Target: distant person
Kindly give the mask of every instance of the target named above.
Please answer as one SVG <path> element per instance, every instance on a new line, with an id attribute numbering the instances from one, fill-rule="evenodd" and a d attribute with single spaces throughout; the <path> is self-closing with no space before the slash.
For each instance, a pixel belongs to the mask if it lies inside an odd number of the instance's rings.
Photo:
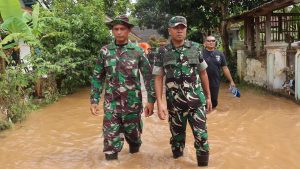
<path id="1" fill-rule="evenodd" d="M 154 66 L 155 58 L 156 54 L 157 55 L 159 48 L 165 46 L 168 42 L 167 43 L 167 39 L 164 38 L 160 38 L 158 41 L 158 43 L 159 47 L 153 47 L 148 49 L 150 49 L 147 56 L 148 56 L 149 61 L 152 66 Z"/>
<path id="2" fill-rule="evenodd" d="M 157 52 L 156 48 L 149 48 L 148 51 L 147 57 L 152 67 L 153 68 L 155 60 L 155 57 Z"/>
<path id="3" fill-rule="evenodd" d="M 196 151 L 198 166 L 207 166 L 209 158 L 209 150 L 208 137 L 206 123 L 206 112 L 211 111 L 211 106 L 208 77 L 205 70 L 207 66 L 201 55 L 201 50 L 198 43 L 186 40 L 187 26 L 186 18 L 182 16 L 175 16 L 170 19 L 168 24 L 169 26 L 168 31 L 171 38 L 170 44 L 160 47 L 159 52 L 156 57 L 153 69 L 153 73 L 155 76 L 155 89 L 157 98 L 158 114 L 159 118 L 163 120 L 167 118 L 167 110 L 169 114 L 169 121 L 171 136 L 170 142 L 173 155 L 175 159 L 183 156 L 183 152 L 185 147 L 186 135 L 186 126 L 188 122 L 192 129 L 195 141 L 194 144 Z M 165 75 L 165 79 L 167 108 L 162 101 L 163 87 L 163 79 Z M 208 110 L 206 111 L 205 104 Z M 202 86 L 204 90 L 203 94 Z"/>
<path id="4" fill-rule="evenodd" d="M 153 53 L 151 49 L 152 49 L 150 45 L 149 44 L 145 42 L 141 42 L 140 44 L 139 42 L 139 45 L 144 51 L 146 55 L 146 56 L 148 59 L 151 66 L 152 68 L 153 66 L 154 61 L 153 57 Z"/>
<path id="5" fill-rule="evenodd" d="M 148 55 L 149 49 L 151 49 L 151 47 L 148 43 L 144 42 L 142 42 L 138 44 L 144 51 L 146 55 L 147 53 Z"/>
<path id="6" fill-rule="evenodd" d="M 168 44 L 168 40 L 164 38 L 160 38 L 159 41 L 159 45 L 160 47 L 164 46 Z"/>
<path id="7" fill-rule="evenodd" d="M 220 74 L 220 70 L 222 69 L 225 76 L 229 81 L 231 87 L 235 87 L 235 84 L 233 80 L 229 70 L 227 66 L 226 59 L 223 53 L 217 50 L 216 49 L 216 40 L 214 36 L 207 36 L 204 43 L 203 56 L 204 59 L 208 65 L 207 69 L 206 70 L 208 75 L 209 81 L 210 92 L 211 96 L 212 106 L 214 108 L 216 108 L 218 104 L 218 98 L 220 83 L 221 76 Z"/>
<path id="8" fill-rule="evenodd" d="M 100 54 L 96 63 L 91 82 L 91 94 L 90 98 L 91 105 L 90 110 L 93 115 L 99 115 L 98 110 L 98 106 L 100 99 L 100 95 L 104 86 L 105 91 L 104 98 L 104 117 L 103 122 L 104 150 L 106 160 L 114 160 L 118 159 L 118 151 L 119 153 L 124 145 L 124 138 L 129 145 L 129 153 L 138 153 L 141 145 L 142 124 L 141 115 L 143 108 L 141 88 L 140 77 L 140 72 L 142 73 L 148 95 L 148 102 L 144 110 L 146 116 L 151 116 L 153 112 L 154 103 L 156 99 L 154 91 L 154 83 L 151 72 L 152 68 L 142 49 L 136 45 L 128 41 L 128 36 L 133 26 L 129 21 L 128 16 L 120 15 L 107 24 L 112 30 L 115 41 L 101 48 Z"/>

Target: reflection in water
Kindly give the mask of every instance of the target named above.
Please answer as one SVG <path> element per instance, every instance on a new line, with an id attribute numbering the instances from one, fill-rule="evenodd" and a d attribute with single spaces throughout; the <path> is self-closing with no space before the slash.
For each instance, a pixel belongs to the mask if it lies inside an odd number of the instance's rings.
<path id="1" fill-rule="evenodd" d="M 106 162 L 102 150 L 103 146 L 101 132 L 102 120 L 103 116 L 95 117 L 89 114 L 88 88 L 78 93 L 63 98 L 58 102 L 31 113 L 26 121 L 10 130 L 0 133 L 0 167 L 6 169 L 53 169 L 74 169 L 118 169 L 122 168 L 135 169 L 143 168 L 148 169 L 176 169 L 197 168 L 195 152 L 193 145 L 193 137 L 190 129 L 188 129 L 186 146 L 183 157 L 176 160 L 172 158 L 169 142 L 170 134 L 167 121 L 160 121 L 156 115 L 144 119 L 144 132 L 142 136 L 143 142 L 140 153 L 134 154 L 128 154 L 128 145 L 125 144 L 118 161 Z M 220 95 L 220 103 L 217 109 L 208 115 L 208 130 L 211 152 L 209 168 L 214 169 L 300 169 L 300 143 L 300 106 L 286 99 L 272 96 L 257 95 L 253 90 L 243 91 L 241 99 L 233 97 L 223 86 Z"/>

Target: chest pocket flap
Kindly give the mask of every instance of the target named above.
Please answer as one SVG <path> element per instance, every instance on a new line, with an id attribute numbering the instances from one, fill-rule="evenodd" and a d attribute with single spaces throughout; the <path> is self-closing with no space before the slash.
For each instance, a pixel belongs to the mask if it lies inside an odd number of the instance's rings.
<path id="1" fill-rule="evenodd" d="M 176 56 L 172 55 L 171 52 L 168 52 L 164 54 L 163 57 L 163 64 L 164 66 L 171 65 L 176 65 Z"/>
<path id="2" fill-rule="evenodd" d="M 198 52 L 197 48 L 192 47 L 190 50 L 190 52 L 188 56 L 188 63 L 193 65 L 197 64 L 196 65 L 200 64 L 199 58 L 200 60 L 199 55 L 200 54 L 199 51 Z"/>

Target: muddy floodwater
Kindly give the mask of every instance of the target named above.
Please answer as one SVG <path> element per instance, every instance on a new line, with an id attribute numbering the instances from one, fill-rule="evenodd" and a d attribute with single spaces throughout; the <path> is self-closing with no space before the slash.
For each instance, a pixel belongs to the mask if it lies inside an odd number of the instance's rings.
<path id="1" fill-rule="evenodd" d="M 197 168 L 195 152 L 193 145 L 193 135 L 188 127 L 186 147 L 184 151 L 184 157 L 174 160 L 171 153 L 169 142 L 170 134 L 167 121 L 160 121 L 156 114 L 148 118 L 143 117 L 144 123 L 144 128 L 142 137 L 143 143 L 139 153 L 133 154 L 128 154 L 128 145 L 124 144 L 123 150 L 119 155 L 119 161 L 106 162 L 102 151 L 103 145 L 101 129 L 103 116 L 93 117 L 89 111 L 88 89 L 84 89 L 76 93 L 62 98 L 57 102 L 31 113 L 25 121 L 11 129 L 0 133 L 0 169 L 141 169 L 190 169 Z M 209 166 L 203 168 L 216 169 L 300 169 L 300 106 L 287 99 L 268 95 L 259 94 L 253 90 L 241 90 L 242 98 L 236 98 L 223 86 L 220 91 L 219 108 L 208 115 L 208 126 L 209 142 L 211 148 Z"/>

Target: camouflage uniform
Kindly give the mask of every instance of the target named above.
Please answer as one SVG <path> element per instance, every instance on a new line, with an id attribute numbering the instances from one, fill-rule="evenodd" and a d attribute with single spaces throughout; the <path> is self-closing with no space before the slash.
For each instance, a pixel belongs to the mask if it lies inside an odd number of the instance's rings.
<path id="1" fill-rule="evenodd" d="M 195 140 L 194 144 L 197 155 L 201 155 L 201 152 L 209 152 L 209 146 L 207 140 L 206 115 L 205 108 L 206 100 L 201 86 L 201 82 L 199 74 L 200 70 L 204 70 L 207 66 L 206 62 L 202 59 L 201 52 L 198 43 L 192 42 L 186 40 L 182 47 L 177 49 L 171 44 L 165 46 L 160 48 L 156 58 L 155 64 L 153 70 L 153 75 L 165 75 L 166 77 L 165 83 L 166 89 L 167 106 L 169 114 L 169 123 L 172 136 L 169 143 L 172 145 L 172 151 L 181 151 L 182 153 L 185 146 L 186 128 L 187 121 L 188 121 L 192 129 Z"/>
<path id="2" fill-rule="evenodd" d="M 157 52 L 157 48 L 151 48 L 150 52 L 147 54 L 147 57 L 152 67 L 154 66 L 155 56 Z"/>
<path id="3" fill-rule="evenodd" d="M 152 69 L 147 58 L 145 56 L 143 50 L 139 47 L 132 43 L 129 43 L 123 46 L 118 46 L 111 42 L 109 45 L 105 46 L 101 49 L 99 57 L 97 61 L 91 82 L 92 83 L 91 94 L 91 104 L 98 104 L 100 99 L 100 94 L 104 85 L 105 85 L 104 108 L 105 115 L 103 121 L 104 145 L 104 150 L 105 154 L 110 154 L 122 151 L 121 150 L 124 142 L 124 135 L 127 142 L 131 145 L 140 146 L 141 144 L 142 123 L 141 118 L 141 114 L 143 110 L 140 77 L 140 70 L 145 80 L 145 85 L 148 92 L 148 102 L 155 103 L 154 82 L 151 74 Z"/>

